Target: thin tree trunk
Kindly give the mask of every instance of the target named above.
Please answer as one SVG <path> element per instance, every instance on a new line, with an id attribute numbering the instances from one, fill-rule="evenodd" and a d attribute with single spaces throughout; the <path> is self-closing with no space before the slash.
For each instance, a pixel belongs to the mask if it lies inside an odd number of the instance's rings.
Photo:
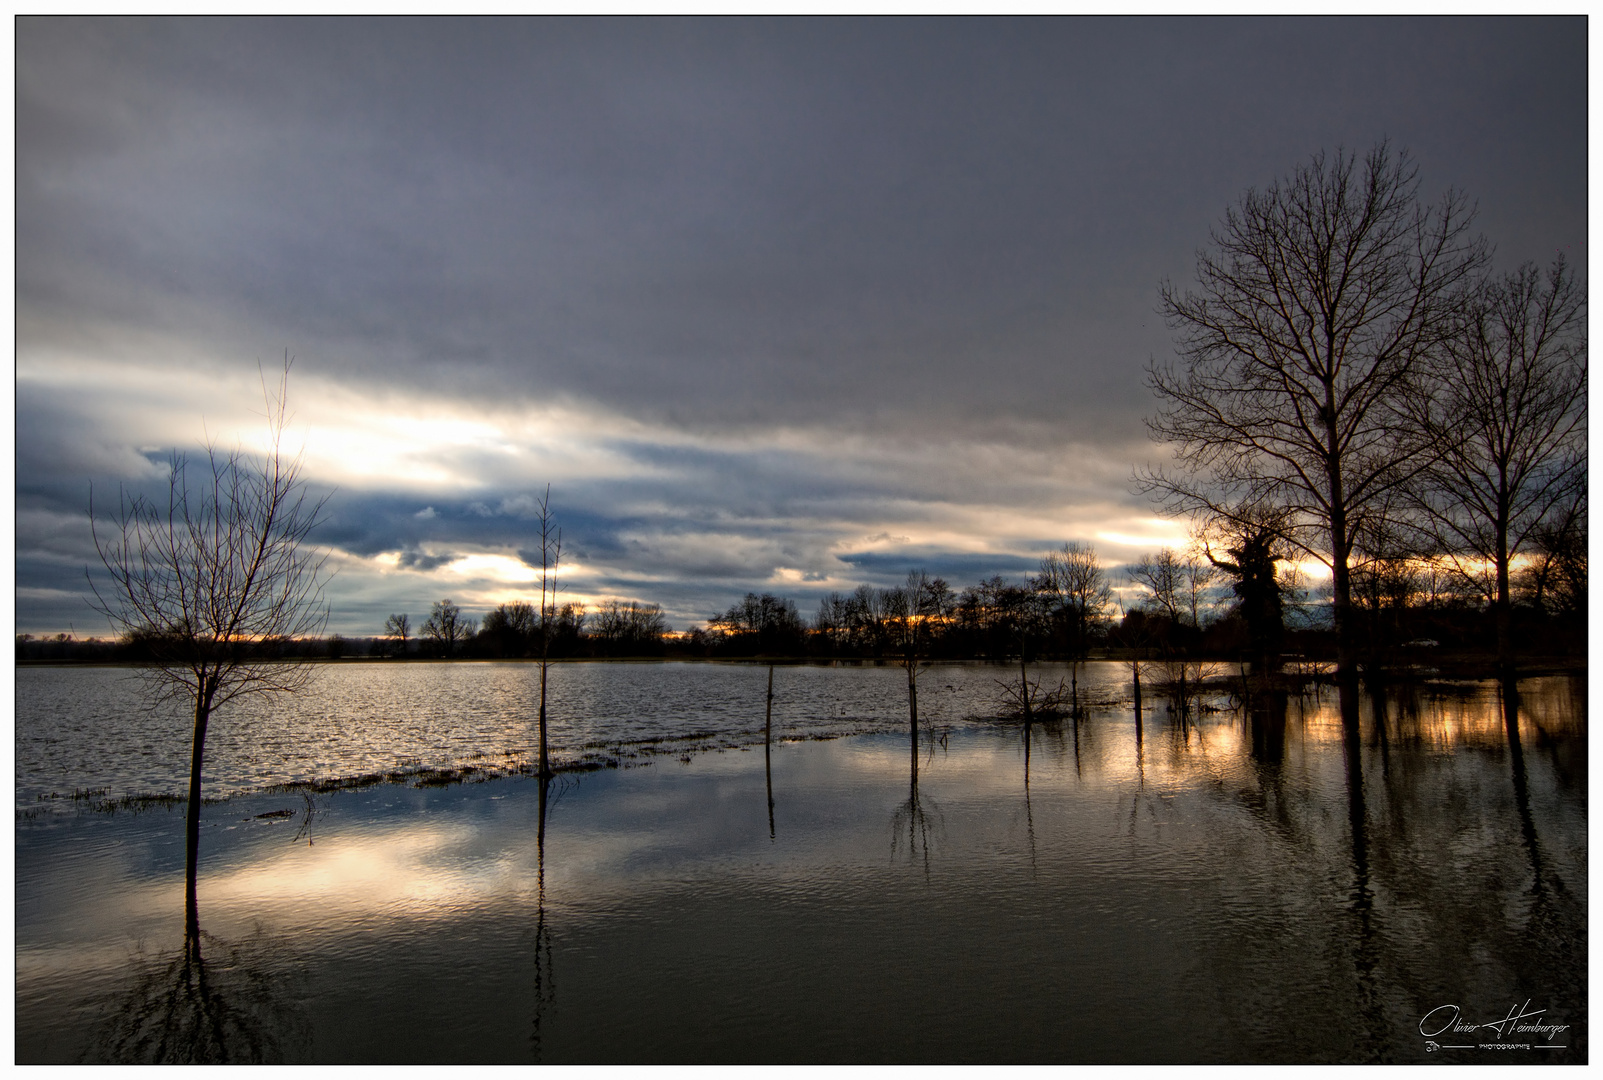
<path id="1" fill-rule="evenodd" d="M 1496 586 L 1495 615 L 1498 663 L 1501 675 L 1512 675 L 1514 668 L 1509 568 L 1506 497 L 1499 500 L 1500 519 L 1497 523 L 1496 536 Z"/>
<path id="2" fill-rule="evenodd" d="M 210 711 L 211 689 L 209 682 L 203 679 L 195 704 L 190 781 L 186 819 L 186 933 L 198 934 L 197 878 L 202 774 L 205 741 Z"/>
<path id="3" fill-rule="evenodd" d="M 1332 609 L 1334 630 L 1337 638 L 1337 675 L 1344 677 L 1353 675 L 1356 670 L 1356 660 L 1351 599 L 1351 581 L 1349 564 L 1350 550 L 1346 535 L 1347 527 L 1345 508 L 1337 506 L 1331 512 L 1332 559 Z"/>
<path id="4" fill-rule="evenodd" d="M 1032 724 L 1033 716 L 1030 700 L 1030 689 L 1027 678 L 1027 669 L 1024 655 L 1021 648 L 1021 697 L 1026 725 Z"/>
<path id="5" fill-rule="evenodd" d="M 765 776 L 767 788 L 767 805 L 771 839 L 775 837 L 774 806 L 771 772 L 771 719 L 773 698 L 773 666 L 771 663 L 769 667 L 765 719 Z"/>
<path id="6" fill-rule="evenodd" d="M 538 724 L 539 732 L 539 776 L 548 778 L 552 775 L 549 762 L 547 742 L 547 723 L 546 698 L 548 661 L 542 659 L 540 670 L 540 694 Z"/>
<path id="7" fill-rule="evenodd" d="M 911 765 L 913 782 L 916 786 L 918 762 L 918 737 L 917 730 L 918 722 L 915 669 L 911 665 L 908 669 L 908 687 L 910 718 L 910 725 Z"/>
<path id="8" fill-rule="evenodd" d="M 1337 676 L 1348 677 L 1355 671 L 1351 618 L 1351 596 L 1347 512 L 1337 426 L 1334 382 L 1328 380 L 1325 384 L 1324 418 L 1326 437 L 1326 467 L 1332 563 L 1332 609 L 1334 629 L 1337 637 Z M 1336 354 L 1334 339 L 1326 337 L 1327 360 Z"/>

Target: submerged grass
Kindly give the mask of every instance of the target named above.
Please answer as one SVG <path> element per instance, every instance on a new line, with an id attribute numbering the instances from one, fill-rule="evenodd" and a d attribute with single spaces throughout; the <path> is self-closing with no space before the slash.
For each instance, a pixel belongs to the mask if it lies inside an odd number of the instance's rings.
<path id="1" fill-rule="evenodd" d="M 107 797 L 109 789 L 99 788 L 86 790 L 78 789 L 69 795 L 53 792 L 37 796 L 38 803 L 47 803 L 63 800 L 82 805 L 75 807 L 79 812 L 112 815 L 119 813 L 137 814 L 160 809 L 169 811 L 187 804 L 186 796 L 161 793 L 139 793 L 113 798 Z M 19 821 L 34 821 L 52 812 L 49 806 L 42 805 L 18 809 L 16 816 Z M 217 805 L 228 801 L 222 798 L 202 798 L 202 805 Z"/>

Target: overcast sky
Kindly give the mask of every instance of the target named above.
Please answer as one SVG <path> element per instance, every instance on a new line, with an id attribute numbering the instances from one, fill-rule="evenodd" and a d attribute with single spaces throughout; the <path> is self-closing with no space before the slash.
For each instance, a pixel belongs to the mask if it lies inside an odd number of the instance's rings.
<path id="1" fill-rule="evenodd" d="M 16 22 L 17 630 L 108 633 L 85 601 L 89 500 L 159 483 L 170 451 L 262 440 L 259 363 L 271 371 L 292 353 L 292 435 L 315 487 L 335 489 L 319 540 L 333 549 L 332 629 L 361 636 L 449 596 L 474 615 L 529 594 L 532 498 L 548 484 L 571 556 L 568 597 L 658 601 L 679 630 L 706 619 L 749 589 L 790 595 L 809 616 L 825 591 L 896 581 L 918 566 L 961 586 L 995 573 L 1019 579 L 1066 539 L 1090 540 L 1111 565 L 1185 538 L 1129 488 L 1133 467 L 1167 455 L 1145 439 L 1143 366 L 1173 353 L 1156 301 L 1161 281 L 1191 282 L 1196 252 L 1229 205 L 1327 148 L 1368 149 L 1384 137 L 1413 154 L 1426 198 L 1453 186 L 1470 194 L 1502 267 L 1564 253 L 1586 276 L 1587 39 L 1585 19 L 672 20 L 22 20 Z"/>

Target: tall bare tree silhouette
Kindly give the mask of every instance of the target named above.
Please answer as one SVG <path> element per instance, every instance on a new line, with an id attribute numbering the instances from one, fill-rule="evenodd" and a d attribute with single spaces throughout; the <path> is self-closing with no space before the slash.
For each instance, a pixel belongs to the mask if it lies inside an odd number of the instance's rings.
<path id="1" fill-rule="evenodd" d="M 186 899 L 191 925 L 194 921 L 203 760 L 208 724 L 215 709 L 245 695 L 289 693 L 304 689 L 314 670 L 304 659 L 264 657 L 263 644 L 322 633 L 329 614 L 323 595 L 327 555 L 310 546 L 310 535 L 320 521 L 327 496 L 311 498 L 302 477 L 300 456 L 286 457 L 282 451 L 290 360 L 287 356 L 276 390 L 262 380 L 268 430 L 267 451 L 260 457 L 206 445 L 204 468 L 192 474 L 187 456 L 176 453 L 170 458 L 167 498 L 158 500 L 122 492 L 117 515 L 109 521 L 95 518 L 92 492 L 90 514 L 94 543 L 111 583 L 91 582 L 95 606 L 119 632 L 144 644 L 154 662 L 138 670 L 152 704 L 179 698 L 192 706 L 193 728 L 186 826 Z"/>
<path id="2" fill-rule="evenodd" d="M 1450 191 L 1434 205 L 1420 204 L 1416 168 L 1383 142 L 1360 162 L 1354 153 L 1319 154 L 1265 191 L 1249 190 L 1211 234 L 1211 247 L 1197 257 L 1198 292 L 1162 287 L 1160 307 L 1176 334 L 1180 365 L 1149 366 L 1148 381 L 1161 404 L 1147 425 L 1154 439 L 1174 445 L 1176 468 L 1143 471 L 1137 483 L 1172 511 L 1228 518 L 1236 506 L 1271 505 L 1286 512 L 1284 538 L 1331 568 L 1339 671 L 1355 672 L 1349 565 L 1357 531 L 1388 497 L 1428 465 L 1438 447 L 1411 417 L 1413 398 L 1424 392 L 1429 360 L 1457 330 L 1470 286 L 1486 260 L 1485 243 L 1468 233 L 1473 213 L 1464 196 Z"/>

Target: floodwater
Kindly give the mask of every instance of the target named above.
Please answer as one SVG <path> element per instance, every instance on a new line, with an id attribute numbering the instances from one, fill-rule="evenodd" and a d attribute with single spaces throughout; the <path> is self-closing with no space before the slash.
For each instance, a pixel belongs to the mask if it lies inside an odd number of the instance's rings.
<path id="1" fill-rule="evenodd" d="M 359 663 L 326 664 L 309 691 L 297 696 L 245 698 L 217 710 L 210 721 L 203 778 L 204 796 L 233 796 L 283 784 L 336 780 L 402 769 L 473 767 L 512 769 L 537 759 L 538 665 L 529 662 Z M 41 812 L 59 809 L 75 792 L 98 791 L 106 798 L 187 793 L 191 717 L 181 701 L 153 710 L 145 706 L 132 668 L 22 667 L 17 674 L 16 807 Z M 665 662 L 613 663 L 554 663 L 548 677 L 548 733 L 557 763 L 611 763 L 748 745 L 762 738 L 767 667 L 749 664 Z M 773 721 L 788 740 L 902 730 L 908 719 L 905 672 L 892 665 L 779 667 Z M 1016 680 L 1017 672 L 991 665 L 953 664 L 932 667 L 919 678 L 921 718 L 940 725 L 995 713 L 999 679 Z M 1127 692 L 1128 675 L 1116 664 L 1084 666 L 1079 675 L 1086 701 L 1109 701 Z M 1044 665 L 1030 674 L 1049 689 L 1071 675 L 1065 665 Z"/>
<path id="2" fill-rule="evenodd" d="M 617 702 L 658 674 L 693 714 L 679 728 L 670 709 L 633 709 L 667 751 L 636 756 L 623 768 L 422 788 L 394 783 L 309 796 L 260 785 L 315 766 L 356 773 L 384 753 L 357 720 L 320 722 L 363 748 L 320 747 L 288 766 L 220 754 L 219 781 L 241 793 L 204 809 L 197 950 L 184 950 L 182 810 L 68 813 L 69 801 L 23 800 L 16 821 L 17 1061 L 194 1059 L 366 1062 L 1583 1062 L 1587 1059 L 1586 685 L 1568 677 L 1525 680 L 1508 700 L 1496 684 L 1395 687 L 1346 707 L 1334 691 L 1244 706 L 1218 694 L 1183 717 L 1150 692 L 1139 718 L 1118 701 L 1120 669 L 1097 665 L 1082 683 L 1101 704 L 1086 720 L 1033 726 L 985 718 L 981 705 L 999 668 L 941 668 L 925 673 L 920 698 L 941 715 L 920 737 L 915 767 L 895 669 L 781 668 L 775 673 L 775 741 L 761 738 L 766 670 L 725 665 L 568 665 L 613 711 L 566 722 L 604 742 Z M 41 725 L 19 715 L 19 787 L 175 787 L 181 780 L 113 761 L 108 771 L 76 777 L 64 751 L 25 756 Z M 388 694 L 402 729 L 407 698 L 490 701 L 516 665 L 398 665 L 394 674 L 419 681 Z"/>

